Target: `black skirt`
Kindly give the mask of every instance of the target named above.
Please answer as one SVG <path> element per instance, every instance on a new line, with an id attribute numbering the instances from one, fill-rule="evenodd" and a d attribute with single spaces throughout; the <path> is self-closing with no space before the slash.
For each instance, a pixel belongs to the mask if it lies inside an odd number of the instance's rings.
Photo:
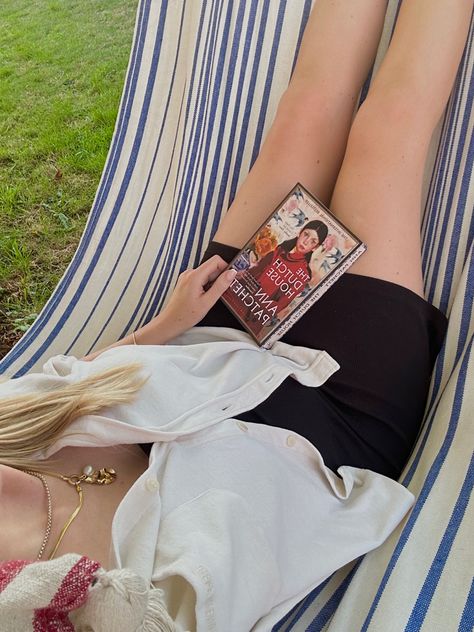
<path id="1" fill-rule="evenodd" d="M 288 377 L 269 398 L 255 408 L 239 415 L 241 420 L 281 427 L 297 432 L 315 445 L 322 455 L 327 466 L 334 470 L 344 464 L 370 469 L 396 479 L 408 459 L 422 422 L 432 369 L 446 332 L 447 319 L 440 311 L 410 290 L 396 284 L 366 276 L 346 273 L 324 294 L 282 338 L 285 343 L 326 350 L 342 367 L 320 388 L 307 387 Z M 243 328 L 222 302 L 218 302 L 198 325 Z M 203 257 L 203 261 L 217 253 L 228 262 L 236 255 L 238 249 L 212 241 Z"/>

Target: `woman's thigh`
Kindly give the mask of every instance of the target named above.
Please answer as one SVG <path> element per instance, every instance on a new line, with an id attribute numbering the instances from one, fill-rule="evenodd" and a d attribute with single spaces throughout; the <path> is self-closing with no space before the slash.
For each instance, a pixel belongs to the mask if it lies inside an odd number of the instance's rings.
<path id="1" fill-rule="evenodd" d="M 214 238 L 223 243 L 241 248 L 294 186 L 299 181 L 328 205 L 343 157 L 357 97 L 373 62 L 382 29 L 386 6 L 385 0 L 358 0 L 348 12 L 345 0 L 317 0 L 308 19 L 295 67 L 288 87 L 281 97 L 274 121 L 269 128 L 258 156 L 240 187 Z"/>
<path id="2" fill-rule="evenodd" d="M 330 208 L 351 230 L 367 244 L 368 250 L 351 268 L 350 272 L 371 276 L 402 285 L 423 297 L 423 285 L 421 263 L 421 243 L 420 234 L 423 172 L 432 130 L 431 126 L 423 122 L 421 113 L 417 113 L 413 97 L 403 94 L 377 94 L 369 96 L 359 111 L 352 126 L 344 159 L 331 201 Z"/>
<path id="3" fill-rule="evenodd" d="M 345 155 L 330 205 L 334 213 L 368 244 L 368 252 L 356 262 L 351 271 L 395 282 L 423 296 L 420 247 L 420 223 L 423 173 L 429 142 L 449 97 L 464 47 L 472 13 L 472 3 L 461 0 L 449 3 L 444 0 L 419 0 L 402 2 L 391 43 L 369 91 L 366 101 L 360 109 L 352 126 Z"/>

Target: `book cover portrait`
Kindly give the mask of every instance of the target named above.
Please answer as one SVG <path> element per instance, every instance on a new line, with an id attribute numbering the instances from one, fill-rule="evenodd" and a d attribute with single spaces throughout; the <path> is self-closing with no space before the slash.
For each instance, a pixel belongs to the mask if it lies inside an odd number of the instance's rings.
<path id="1" fill-rule="evenodd" d="M 347 256 L 360 242 L 339 224 L 327 210 L 309 195 L 304 188 L 298 184 L 289 195 L 231 263 L 230 267 L 236 269 L 238 273 L 223 297 L 224 301 L 258 341 L 262 340 L 278 326 Z"/>

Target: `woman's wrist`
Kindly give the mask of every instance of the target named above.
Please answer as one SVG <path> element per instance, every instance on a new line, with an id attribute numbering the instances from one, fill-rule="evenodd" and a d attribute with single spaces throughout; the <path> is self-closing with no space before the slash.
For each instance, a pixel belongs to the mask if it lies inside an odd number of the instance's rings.
<path id="1" fill-rule="evenodd" d="M 161 313 L 154 318 L 149 323 L 129 334 L 115 343 L 86 356 L 81 360 L 91 361 L 104 352 L 115 347 L 131 345 L 162 345 L 182 333 L 184 329 L 179 327 L 179 323 L 173 322 L 165 313 Z"/>
<path id="2" fill-rule="evenodd" d="M 194 270 L 188 270 L 180 274 L 177 284 L 171 297 L 165 308 L 147 324 L 110 346 L 83 358 L 85 360 L 91 360 L 107 349 L 125 345 L 163 345 L 175 338 L 200 322 L 216 302 L 229 287 L 236 274 L 236 270 L 227 270 L 228 263 L 216 254 Z"/>
<path id="3" fill-rule="evenodd" d="M 180 327 L 179 322 L 174 321 L 167 316 L 166 309 L 156 316 L 148 323 L 134 332 L 134 341 L 132 335 L 132 340 L 131 344 L 144 345 L 160 345 L 165 344 L 170 340 L 183 333 L 184 329 Z"/>

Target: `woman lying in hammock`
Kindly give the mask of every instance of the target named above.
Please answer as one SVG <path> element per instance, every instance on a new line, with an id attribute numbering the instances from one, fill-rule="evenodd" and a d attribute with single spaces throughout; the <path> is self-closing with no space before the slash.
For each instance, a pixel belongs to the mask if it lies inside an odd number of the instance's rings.
<path id="1" fill-rule="evenodd" d="M 259 156 L 207 250 L 204 264 L 182 274 L 167 307 L 153 320 L 112 347 L 82 360 L 61 356 L 49 360 L 43 372 L 0 384 L 0 504 L 1 526 L 0 559 L 46 560 L 77 551 L 109 568 L 129 568 L 159 589 L 170 627 L 164 629 L 243 632 L 250 629 L 267 631 L 301 598 L 341 566 L 380 544 L 404 517 L 414 499 L 396 480 L 407 460 L 420 427 L 431 371 L 446 330 L 446 317 L 424 300 L 420 250 L 420 216 L 422 177 L 430 137 L 447 103 L 465 42 L 472 9 L 470 0 L 403 0 L 392 42 L 365 100 L 351 124 L 355 101 L 374 59 L 386 9 L 385 0 L 361 0 L 350 4 L 335 0 L 318 0 L 308 22 L 295 69 Z M 226 264 L 298 180 L 308 188 L 369 246 L 367 253 L 318 301 L 270 351 L 260 350 L 218 299 L 231 282 Z"/>

